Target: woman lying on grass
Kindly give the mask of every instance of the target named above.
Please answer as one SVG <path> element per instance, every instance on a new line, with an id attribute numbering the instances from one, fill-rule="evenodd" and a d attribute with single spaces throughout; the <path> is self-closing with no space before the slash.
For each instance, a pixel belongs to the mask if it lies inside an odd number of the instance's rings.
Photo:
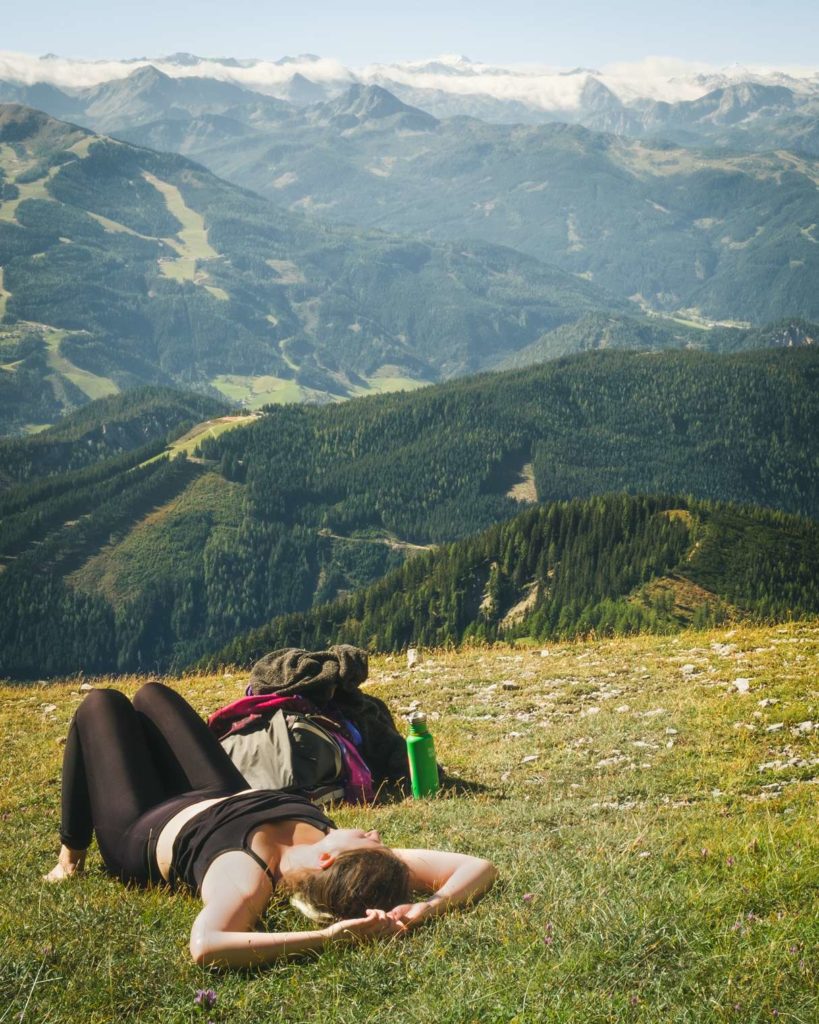
<path id="1" fill-rule="evenodd" d="M 319 949 L 328 942 L 397 936 L 449 907 L 470 901 L 491 887 L 497 873 L 491 862 L 462 854 L 384 847 L 376 830 L 337 829 L 319 809 L 301 796 L 273 790 L 248 790 L 246 782 L 202 720 L 180 695 L 160 683 L 148 683 L 139 690 L 132 703 L 116 690 L 93 690 L 79 707 L 68 734 L 63 765 L 61 849 L 57 865 L 45 878 L 58 882 L 81 871 L 94 830 L 106 869 L 124 882 L 143 886 L 162 881 L 184 885 L 201 894 L 204 906 L 191 928 L 190 951 L 196 963 L 242 967 Z M 300 910 L 323 926 L 315 931 L 267 933 L 252 931 L 275 892 L 288 895 Z M 432 893 L 427 899 L 412 903 L 412 891 Z"/>

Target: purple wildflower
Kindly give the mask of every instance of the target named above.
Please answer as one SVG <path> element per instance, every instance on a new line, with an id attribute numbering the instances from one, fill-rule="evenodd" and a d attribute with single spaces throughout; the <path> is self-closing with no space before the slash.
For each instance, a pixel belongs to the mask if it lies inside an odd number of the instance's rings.
<path id="1" fill-rule="evenodd" d="M 735 861 L 734 857 L 729 855 L 726 860 L 726 865 L 730 868 L 734 867 Z"/>
<path id="2" fill-rule="evenodd" d="M 194 998 L 195 1004 L 207 1009 L 213 1008 L 217 1000 L 217 993 L 212 989 L 197 989 Z"/>
<path id="3" fill-rule="evenodd" d="M 707 848 L 702 848 L 700 852 L 702 858 L 705 859 L 709 856 L 709 852 Z"/>
<path id="4" fill-rule="evenodd" d="M 550 948 L 553 944 L 554 940 L 551 935 L 546 935 L 543 940 L 545 946 Z"/>
<path id="5" fill-rule="evenodd" d="M 640 1003 L 640 999 L 638 995 L 632 994 L 629 999 L 629 1004 L 634 1007 Z"/>
<path id="6" fill-rule="evenodd" d="M 526 893 L 522 896 L 522 901 L 525 903 L 529 903 L 533 901 L 535 894 L 530 892 Z"/>

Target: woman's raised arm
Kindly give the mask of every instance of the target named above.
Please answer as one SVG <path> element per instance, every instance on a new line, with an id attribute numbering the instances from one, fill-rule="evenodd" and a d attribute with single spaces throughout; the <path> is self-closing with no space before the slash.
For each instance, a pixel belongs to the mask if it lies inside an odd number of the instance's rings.
<path id="1" fill-rule="evenodd" d="M 207 871 L 202 888 L 203 909 L 193 923 L 190 939 L 190 953 L 196 963 L 205 966 L 249 967 L 269 962 L 284 957 L 319 951 L 330 941 L 364 941 L 368 939 L 384 938 L 405 932 L 407 927 L 383 911 L 371 910 L 362 918 L 335 922 L 322 929 L 299 932 L 258 932 L 253 930 L 270 899 L 270 882 L 266 875 L 241 852 L 229 852 L 220 856 Z"/>
<path id="2" fill-rule="evenodd" d="M 498 875 L 497 869 L 490 861 L 464 854 L 433 850 L 393 849 L 394 853 L 407 864 L 410 871 L 410 881 L 414 890 L 432 893 L 427 899 L 414 903 L 401 905 L 390 911 L 390 917 L 408 927 L 415 926 L 425 919 L 443 913 L 450 907 L 468 903 L 482 895 L 492 886 Z"/>

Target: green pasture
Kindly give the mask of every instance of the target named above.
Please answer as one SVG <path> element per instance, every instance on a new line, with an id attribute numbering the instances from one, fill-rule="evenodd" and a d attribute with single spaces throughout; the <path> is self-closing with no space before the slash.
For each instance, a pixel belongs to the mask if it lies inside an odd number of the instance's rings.
<path id="1" fill-rule="evenodd" d="M 60 346 L 61 342 L 68 332 L 51 328 L 43 328 L 43 336 L 48 352 L 48 361 L 53 370 L 73 383 L 91 400 L 106 397 L 119 393 L 119 387 L 110 379 L 96 374 L 76 366 L 61 353 Z"/>
<path id="2" fill-rule="evenodd" d="M 103 874 L 95 851 L 86 877 L 53 888 L 40 880 L 56 858 L 61 746 L 73 711 L 82 698 L 81 679 L 0 689 L 0 720 L 5 738 L 0 783 L 3 841 L 0 852 L 0 1020 L 94 1022 L 336 1022 L 346 1024 L 505 1022 L 786 1022 L 809 1024 L 817 1019 L 818 854 L 816 809 L 819 621 L 789 625 L 558 644 L 424 652 L 412 670 L 400 656 L 372 658 L 369 691 L 385 699 L 398 720 L 417 704 L 427 711 L 440 759 L 453 782 L 436 799 L 334 809 L 338 825 L 377 827 L 390 845 L 450 848 L 491 858 L 501 871 L 497 886 L 475 907 L 450 914 L 399 941 L 356 948 L 337 945 L 316 956 L 235 973 L 198 969 L 189 960 L 186 939 L 198 905 L 188 894 L 126 889 Z M 203 714 L 241 695 L 247 673 L 237 670 L 220 676 L 185 676 L 174 683 Z M 273 929 L 305 927 L 294 910 L 275 905 L 262 926 Z M 207 1014 L 193 1002 L 198 989 L 213 989 L 217 1002 Z M 90 680 L 134 692 L 139 678 Z"/>
<path id="3" fill-rule="evenodd" d="M 197 261 L 214 259 L 219 255 L 208 242 L 207 231 L 202 215 L 190 208 L 184 201 L 178 188 L 147 172 L 143 172 L 144 178 L 163 195 L 169 211 L 183 226 L 174 239 L 166 239 L 179 253 L 177 259 L 165 259 L 160 262 L 160 269 L 165 276 L 178 281 L 195 280 Z"/>

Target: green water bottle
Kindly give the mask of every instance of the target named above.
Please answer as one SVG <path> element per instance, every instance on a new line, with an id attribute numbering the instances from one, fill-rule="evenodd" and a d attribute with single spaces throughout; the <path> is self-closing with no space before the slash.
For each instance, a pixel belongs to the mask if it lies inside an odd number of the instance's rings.
<path id="1" fill-rule="evenodd" d="M 410 771 L 412 794 L 416 799 L 432 795 L 439 789 L 439 779 L 433 739 L 427 728 L 426 714 L 419 712 L 414 712 L 409 719 L 410 732 L 407 738 L 407 749 Z"/>

